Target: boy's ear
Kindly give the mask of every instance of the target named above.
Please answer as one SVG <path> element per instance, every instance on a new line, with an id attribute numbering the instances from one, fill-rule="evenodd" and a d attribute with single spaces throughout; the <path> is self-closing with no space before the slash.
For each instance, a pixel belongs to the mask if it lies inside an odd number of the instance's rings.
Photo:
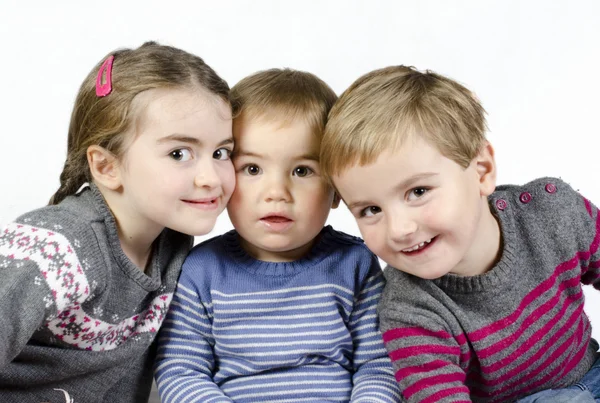
<path id="1" fill-rule="evenodd" d="M 337 191 L 334 191 L 334 195 L 332 204 L 331 208 L 334 209 L 335 209 L 339 206 L 341 199 Z"/>
<path id="2" fill-rule="evenodd" d="M 475 159 L 476 169 L 478 175 L 480 188 L 480 194 L 487 197 L 495 190 L 496 184 L 496 165 L 494 156 L 495 152 L 491 144 L 487 140 L 479 152 Z"/>
<path id="3" fill-rule="evenodd" d="M 116 190 L 121 186 L 120 169 L 119 162 L 115 155 L 104 148 L 97 145 L 93 145 L 88 147 L 86 154 L 92 177 L 95 182 L 102 185 L 107 188 L 112 190 Z"/>

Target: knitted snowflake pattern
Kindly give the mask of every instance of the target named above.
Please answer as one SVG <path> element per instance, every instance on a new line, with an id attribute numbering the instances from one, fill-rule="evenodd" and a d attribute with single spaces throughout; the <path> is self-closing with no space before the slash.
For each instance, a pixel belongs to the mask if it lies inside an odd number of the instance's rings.
<path id="1" fill-rule="evenodd" d="M 39 286 L 45 283 L 51 292 L 43 297 L 47 308 L 55 304 L 57 314 L 47 318 L 46 326 L 56 338 L 76 348 L 97 351 L 114 349 L 130 338 L 145 333 L 155 333 L 165 317 L 172 297 L 171 293 L 159 295 L 142 312 L 116 323 L 107 322 L 84 311 L 82 305 L 90 295 L 90 286 L 73 246 L 66 237 L 56 232 L 28 225 L 12 223 L 7 226 L 0 235 L 0 270 L 18 270 L 23 268 L 26 262 L 34 262 L 41 273 L 35 279 L 35 284 Z"/>

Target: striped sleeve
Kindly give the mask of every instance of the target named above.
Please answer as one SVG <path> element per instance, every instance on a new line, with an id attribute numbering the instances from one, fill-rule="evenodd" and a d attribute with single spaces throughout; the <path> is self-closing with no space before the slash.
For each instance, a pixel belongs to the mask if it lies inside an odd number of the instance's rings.
<path id="1" fill-rule="evenodd" d="M 401 388 L 403 397 L 409 402 L 431 403 L 436 402 L 470 402 L 469 390 L 465 384 L 466 374 L 459 364 L 469 359 L 461 351 L 460 342 L 450 334 L 442 330 L 433 330 L 418 326 L 411 326 L 405 323 L 396 323 L 386 331 L 383 335 L 384 341 L 395 370 L 395 376 Z"/>
<path id="2" fill-rule="evenodd" d="M 377 304 L 380 299 L 384 284 L 383 272 L 380 267 L 377 259 L 373 254 L 371 258 L 369 274 L 363 283 L 350 318 L 350 329 L 354 346 L 354 370 L 353 381 L 354 385 L 351 399 L 352 403 L 369 402 L 393 403 L 399 401 L 400 397 L 398 386 L 395 380 L 391 364 L 384 346 L 378 323 Z"/>
<path id="3" fill-rule="evenodd" d="M 586 235 L 592 238 L 588 251 L 579 253 L 588 255 L 579 257 L 588 263 L 582 267 L 581 278 L 581 282 L 586 285 L 592 285 L 595 289 L 600 290 L 600 253 L 598 253 L 600 242 L 600 215 L 598 209 L 594 204 L 584 197 L 579 197 L 578 203 L 580 207 L 580 216 L 584 222 L 583 224 L 587 226 L 588 230 Z"/>
<path id="4" fill-rule="evenodd" d="M 213 352 L 214 342 L 212 335 L 212 308 L 210 303 L 203 303 L 184 265 L 182 273 L 166 319 L 158 337 L 158 346 L 157 359 L 155 365 L 155 377 L 162 403 L 196 402 L 209 403 L 219 403 L 232 402 L 213 381 L 213 372 L 215 368 L 215 360 Z"/>
<path id="5" fill-rule="evenodd" d="M 397 381 L 404 399 L 407 403 L 460 402 L 471 402 L 470 393 L 466 383 L 465 369 L 470 359 L 468 344 L 463 334 L 456 336 L 449 331 L 442 320 L 427 306 L 405 302 L 406 297 L 402 291 L 393 287 L 386 287 L 379 307 L 380 321 L 385 346 L 392 363 Z M 392 282 L 396 281 L 393 271 L 387 279 Z M 385 270 L 397 270 L 389 267 Z M 388 281 L 388 286 L 393 285 Z"/>

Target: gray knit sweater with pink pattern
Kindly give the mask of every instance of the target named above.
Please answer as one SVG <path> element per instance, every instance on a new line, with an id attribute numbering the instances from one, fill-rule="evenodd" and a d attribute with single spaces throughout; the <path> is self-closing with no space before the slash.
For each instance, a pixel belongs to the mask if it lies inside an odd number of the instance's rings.
<path id="1" fill-rule="evenodd" d="M 502 255 L 496 266 L 482 276 L 462 277 L 450 274 L 435 280 L 424 280 L 390 268 L 385 270 L 387 283 L 379 308 L 382 333 L 404 398 L 408 402 L 506 402 L 546 389 L 561 388 L 574 384 L 588 371 L 596 357 L 598 345 L 591 337 L 591 325 L 583 310 L 584 300 L 582 285 L 586 283 L 600 289 L 600 216 L 597 208 L 560 179 L 542 178 L 521 186 L 500 186 L 489 198 L 492 211 L 498 218 L 503 239 Z"/>
<path id="2" fill-rule="evenodd" d="M 192 237 L 165 229 L 155 243 L 147 276 L 125 256 L 121 248 L 114 219 L 97 188 L 92 186 L 54 206 L 49 206 L 26 214 L 0 231 L 0 370 L 0 403 L 52 402 L 97 403 L 104 402 L 136 403 L 147 402 L 152 380 L 152 361 L 155 354 L 154 339 L 168 309 L 182 264 L 192 244 Z"/>

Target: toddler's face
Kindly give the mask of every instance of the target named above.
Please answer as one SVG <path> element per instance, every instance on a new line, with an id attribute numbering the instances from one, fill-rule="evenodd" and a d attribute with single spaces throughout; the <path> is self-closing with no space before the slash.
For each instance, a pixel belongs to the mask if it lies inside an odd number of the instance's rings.
<path id="1" fill-rule="evenodd" d="M 494 246 L 489 243 L 498 225 L 490 214 L 486 198 L 493 189 L 489 182 L 493 178 L 483 175 L 486 163 L 493 163 L 493 151 L 487 148 L 465 169 L 443 155 L 419 136 L 411 136 L 399 149 L 383 152 L 373 164 L 361 166 L 355 165 L 333 178 L 336 188 L 354 216 L 367 246 L 390 266 L 425 279 L 434 279 L 451 272 L 464 275 L 476 275 L 481 269 L 483 260 Z M 496 242 L 494 254 L 499 247 Z"/>
<path id="2" fill-rule="evenodd" d="M 321 177 L 318 160 L 320 143 L 306 122 L 297 120 L 285 125 L 282 121 L 253 120 L 234 124 L 234 134 L 236 141 L 236 149 L 234 157 L 237 184 L 228 207 L 229 216 L 234 226 L 241 236 L 244 249 L 251 255 L 260 260 L 269 261 L 293 261 L 303 256 L 310 250 L 314 239 L 321 230 L 334 203 L 334 192 Z"/>

